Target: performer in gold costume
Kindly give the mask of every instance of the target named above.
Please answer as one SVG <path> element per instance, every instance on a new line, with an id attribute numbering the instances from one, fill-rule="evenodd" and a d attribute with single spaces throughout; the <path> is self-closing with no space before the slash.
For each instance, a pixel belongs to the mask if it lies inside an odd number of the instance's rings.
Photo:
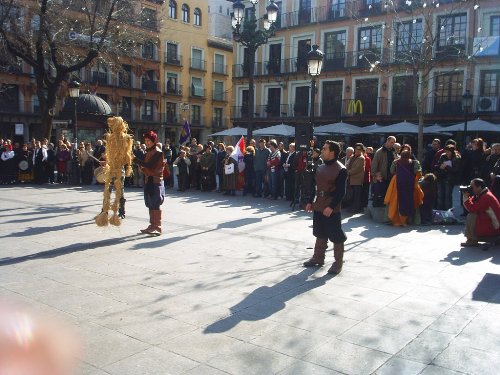
<path id="1" fill-rule="evenodd" d="M 107 226 L 109 224 L 117 226 L 121 225 L 120 216 L 124 217 L 124 207 L 123 188 L 124 176 L 130 176 L 132 171 L 132 161 L 133 157 L 132 150 L 133 140 L 132 136 L 128 134 L 128 124 L 120 117 L 110 117 L 107 121 L 109 129 L 105 136 L 106 142 L 104 173 L 104 194 L 103 205 L 101 213 L 95 217 L 95 221 L 98 226 Z M 115 196 L 111 205 L 111 195 L 113 186 L 115 191 Z M 111 207 L 112 213 L 111 219 L 108 216 L 108 212 Z M 121 212 L 118 212 L 121 205 Z"/>

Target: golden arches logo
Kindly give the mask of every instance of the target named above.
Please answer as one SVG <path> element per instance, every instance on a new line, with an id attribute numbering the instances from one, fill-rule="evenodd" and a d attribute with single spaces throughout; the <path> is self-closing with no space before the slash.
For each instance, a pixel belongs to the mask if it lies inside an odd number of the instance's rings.
<path id="1" fill-rule="evenodd" d="M 350 99 L 348 106 L 348 114 L 355 114 L 357 113 L 362 114 L 363 112 L 363 106 L 361 100 Z"/>

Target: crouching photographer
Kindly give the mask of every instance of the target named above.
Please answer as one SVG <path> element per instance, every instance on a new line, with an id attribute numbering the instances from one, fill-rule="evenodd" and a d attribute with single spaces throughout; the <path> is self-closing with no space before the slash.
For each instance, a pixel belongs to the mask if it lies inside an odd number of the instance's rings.
<path id="1" fill-rule="evenodd" d="M 469 213 L 466 218 L 465 235 L 467 239 L 461 246 L 468 247 L 478 246 L 478 240 L 487 237 L 491 237 L 500 235 L 500 204 L 496 197 L 489 191 L 483 179 L 476 178 L 471 181 L 470 186 L 466 187 L 460 187 L 460 192 L 462 193 L 465 207 Z"/>

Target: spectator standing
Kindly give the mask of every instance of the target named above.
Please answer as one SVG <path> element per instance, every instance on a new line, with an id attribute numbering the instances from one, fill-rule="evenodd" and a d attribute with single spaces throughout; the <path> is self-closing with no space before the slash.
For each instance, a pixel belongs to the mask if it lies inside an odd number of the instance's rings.
<path id="1" fill-rule="evenodd" d="M 287 157 L 283 166 L 285 174 L 285 197 L 287 201 L 292 201 L 293 197 L 294 197 L 295 179 L 296 161 L 295 163 L 296 155 L 295 148 L 295 144 L 291 143 L 289 146 L 289 151 Z"/>
<path id="2" fill-rule="evenodd" d="M 190 159 L 186 155 L 186 151 L 181 149 L 179 152 L 179 155 L 173 163 L 173 165 L 177 167 L 178 185 L 178 191 L 182 192 L 189 188 L 189 167 L 191 163 Z"/>
<path id="3" fill-rule="evenodd" d="M 137 187 L 143 187 L 144 180 L 144 176 L 142 171 L 138 164 L 134 162 L 132 168 L 133 172 L 133 185 Z M 136 141 L 134 145 L 133 151 L 134 158 L 136 158 L 141 161 L 144 160 L 145 154 L 144 150 L 142 149 L 140 141 Z"/>
<path id="4" fill-rule="evenodd" d="M 433 172 L 434 168 L 434 166 L 433 161 L 436 154 L 441 147 L 441 141 L 437 138 L 432 140 L 431 147 L 425 154 L 422 164 L 423 173 L 426 173 Z"/>
<path id="5" fill-rule="evenodd" d="M 420 207 L 421 225 L 429 225 L 433 223 L 433 209 L 434 203 L 436 199 L 437 193 L 437 189 L 436 176 L 432 173 L 427 173 L 424 177 L 420 184 L 422 190 L 424 195 L 423 199 L 423 203 Z"/>
<path id="6" fill-rule="evenodd" d="M 237 161 L 232 158 L 231 155 L 234 150 L 234 146 L 226 146 L 226 156 L 224 160 L 224 166 L 223 187 L 224 191 L 225 189 L 224 195 L 233 195 L 234 197 L 237 183 L 238 169 L 238 165 Z"/>
<path id="7" fill-rule="evenodd" d="M 201 189 L 204 191 L 212 191 L 214 188 L 213 184 L 215 173 L 215 169 L 216 159 L 213 153 L 212 154 L 212 149 L 210 145 L 205 146 L 205 152 L 201 155 L 200 159 L 201 177 Z"/>
<path id="8" fill-rule="evenodd" d="M 421 166 L 418 160 L 412 158 L 411 147 L 406 144 L 401 147 L 401 154 L 399 159 L 393 161 L 390 172 L 394 176 L 391 181 L 385 197 L 385 202 L 388 206 L 388 216 L 394 226 L 406 226 L 418 211 L 415 210 L 422 204 L 423 194 L 418 182 L 421 175 Z M 415 217 L 414 223 L 420 224 L 420 215 Z"/>
<path id="9" fill-rule="evenodd" d="M 244 173 L 245 183 L 243 192 L 243 196 L 246 196 L 248 194 L 254 194 L 255 180 L 254 162 L 255 152 L 255 148 L 252 146 L 247 146 L 245 150 L 246 151 L 243 160 L 245 167 Z"/>
<path id="10" fill-rule="evenodd" d="M 216 158 L 216 173 L 218 177 L 218 181 L 217 192 L 222 192 L 222 188 L 224 172 L 224 162 L 226 155 L 225 144 L 221 142 L 221 143 L 218 144 L 217 149 L 218 147 L 218 152 Z"/>
<path id="11" fill-rule="evenodd" d="M 284 164 L 286 161 L 288 157 L 289 152 L 285 150 L 283 142 L 279 142 L 278 147 L 278 149 L 280 153 L 280 161 L 278 167 L 278 199 L 283 199 L 284 195 L 285 177 Z"/>
<path id="12" fill-rule="evenodd" d="M 366 150 L 363 153 L 365 159 L 364 174 L 364 179 L 362 188 L 361 199 L 361 208 L 364 208 L 368 206 L 369 194 L 370 187 L 372 179 L 371 172 L 371 159 Z"/>
<path id="13" fill-rule="evenodd" d="M 47 154 L 46 169 L 46 173 L 48 180 L 49 184 L 54 184 L 55 182 L 54 176 L 56 161 L 56 152 L 54 149 L 54 144 L 50 142 L 47 146 Z"/>
<path id="14" fill-rule="evenodd" d="M 275 140 L 271 140 L 269 143 L 270 154 L 268 158 L 267 165 L 267 173 L 269 185 L 270 195 L 267 197 L 275 200 L 278 198 L 279 192 L 279 181 L 278 183 L 279 175 L 279 171 L 278 171 L 281 158 L 281 155 L 277 144 Z"/>
<path id="15" fill-rule="evenodd" d="M 46 171 L 47 149 L 43 147 L 40 141 L 36 141 L 35 150 L 33 156 L 33 162 L 35 174 L 35 180 L 37 184 L 44 184 L 47 180 Z"/>
<path id="16" fill-rule="evenodd" d="M 67 163 L 71 158 L 70 152 L 69 151 L 64 143 L 61 143 L 60 147 L 56 154 L 56 158 L 58 177 L 57 183 L 68 183 L 67 168 Z"/>
<path id="17" fill-rule="evenodd" d="M 349 160 L 347 168 L 348 178 L 348 182 L 349 186 L 352 191 L 352 200 L 351 213 L 357 213 L 362 212 L 362 202 L 361 197 L 365 174 L 365 169 L 364 146 L 362 143 L 356 143 L 354 150 L 354 154 Z"/>
<path id="18" fill-rule="evenodd" d="M 267 170 L 267 162 L 271 153 L 271 152 L 266 146 L 266 141 L 263 139 L 259 139 L 259 146 L 256 151 L 254 160 L 255 182 L 255 197 L 262 197 L 263 193 L 264 178 Z"/>
<path id="19" fill-rule="evenodd" d="M 374 175 L 378 172 L 380 172 L 382 176 L 383 181 L 386 181 L 387 187 L 392 176 L 390 169 L 393 161 L 398 158 L 393 147 L 396 142 L 396 138 L 393 136 L 389 136 L 383 146 L 376 151 L 372 160 L 371 167 L 371 174 Z"/>
<path id="20" fill-rule="evenodd" d="M 437 193 L 438 199 L 437 210 L 447 210 L 453 207 L 453 203 L 452 199 L 454 186 L 460 182 L 461 168 L 461 160 L 453 144 L 449 144 L 444 148 L 444 152 L 440 157 L 434 167 L 434 173 L 437 178 Z"/>

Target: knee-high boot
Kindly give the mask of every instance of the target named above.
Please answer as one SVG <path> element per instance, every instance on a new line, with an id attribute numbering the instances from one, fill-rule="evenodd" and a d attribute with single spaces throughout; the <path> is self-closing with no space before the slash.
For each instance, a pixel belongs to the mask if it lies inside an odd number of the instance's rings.
<path id="1" fill-rule="evenodd" d="M 149 233 L 150 234 L 156 235 L 160 235 L 162 231 L 161 228 L 161 215 L 162 211 L 158 209 L 159 210 L 152 210 L 153 214 L 152 229 Z"/>
<path id="2" fill-rule="evenodd" d="M 310 259 L 303 263 L 304 267 L 319 267 L 324 265 L 325 257 L 326 250 L 328 246 L 328 241 L 329 240 L 325 239 L 316 238 L 316 239 L 313 256 Z"/>
<path id="3" fill-rule="evenodd" d="M 335 261 L 327 272 L 330 274 L 338 274 L 341 272 L 343 264 L 344 247 L 344 243 L 335 243 L 334 246 L 334 255 Z"/>
<path id="4" fill-rule="evenodd" d="M 149 209 L 149 211 L 150 225 L 145 229 L 141 229 L 140 232 L 145 234 L 149 233 L 152 229 L 153 225 L 153 210 L 151 209 Z"/>

